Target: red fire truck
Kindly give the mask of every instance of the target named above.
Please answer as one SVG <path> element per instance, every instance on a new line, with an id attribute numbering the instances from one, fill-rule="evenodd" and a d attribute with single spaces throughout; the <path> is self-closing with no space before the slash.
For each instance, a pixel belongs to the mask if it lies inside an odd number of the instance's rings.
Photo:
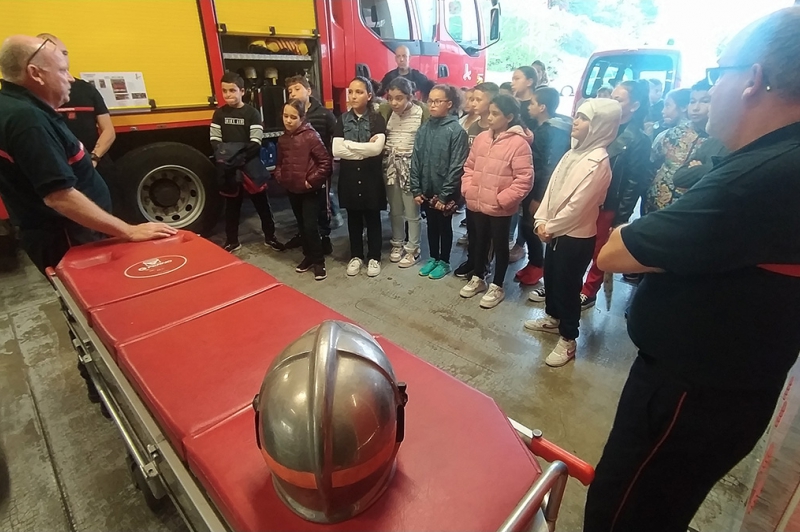
<path id="1" fill-rule="evenodd" d="M 108 176 L 115 199 L 115 212 L 131 222 L 161 220 L 176 227 L 198 232 L 208 231 L 217 221 L 222 202 L 214 190 L 214 169 L 209 159 L 208 125 L 213 111 L 222 99 L 217 82 L 226 69 L 246 73 L 249 89 L 263 92 L 265 101 L 283 98 L 283 81 L 288 75 L 307 75 L 325 106 L 337 110 L 344 106 L 346 87 L 357 73 L 379 80 L 394 66 L 394 48 L 405 44 L 414 56 L 411 65 L 433 80 L 466 87 L 482 81 L 486 65 L 485 48 L 499 39 L 500 0 L 105 0 L 38 0 L 33 10 L 29 1 L 7 0 L 0 18 L 0 40 L 17 33 L 34 35 L 45 31 L 56 35 L 69 46 L 72 74 L 94 81 L 108 103 L 118 137 L 111 154 L 117 165 L 116 176 Z M 266 148 L 280 133 L 280 125 L 273 107 L 263 105 Z"/>

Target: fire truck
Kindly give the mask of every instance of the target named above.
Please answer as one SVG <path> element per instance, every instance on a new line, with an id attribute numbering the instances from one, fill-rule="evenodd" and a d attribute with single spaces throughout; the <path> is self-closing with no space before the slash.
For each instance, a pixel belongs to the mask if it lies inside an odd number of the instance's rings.
<path id="1" fill-rule="evenodd" d="M 208 125 L 215 108 L 223 102 L 218 81 L 227 69 L 245 74 L 249 93 L 258 101 L 265 120 L 264 161 L 268 161 L 282 128 L 277 113 L 283 100 L 285 77 L 306 75 L 324 106 L 339 111 L 345 107 L 347 85 L 356 74 L 379 80 L 394 67 L 394 49 L 405 44 L 412 54 L 411 65 L 434 81 L 469 87 L 482 81 L 486 66 L 486 48 L 499 39 L 500 0 L 102 0 L 37 0 L 7 0 L 0 18 L 0 40 L 12 34 L 54 33 L 69 48 L 72 74 L 94 83 L 107 102 L 118 137 L 110 153 L 116 164 L 115 176 L 106 176 L 114 197 L 114 212 L 130 222 L 163 221 L 175 227 L 205 234 L 216 224 L 222 204 L 215 190 L 215 171 L 209 157 Z"/>

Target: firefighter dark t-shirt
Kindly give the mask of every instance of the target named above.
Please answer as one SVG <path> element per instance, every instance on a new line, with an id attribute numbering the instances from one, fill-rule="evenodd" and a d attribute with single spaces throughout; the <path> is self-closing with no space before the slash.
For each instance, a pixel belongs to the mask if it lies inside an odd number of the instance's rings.
<path id="1" fill-rule="evenodd" d="M 91 153 L 96 146 L 99 136 L 96 119 L 98 115 L 110 114 L 102 97 L 93 84 L 76 78 L 71 88 L 69 101 L 58 109 L 70 131 L 82 142 L 87 152 Z"/>

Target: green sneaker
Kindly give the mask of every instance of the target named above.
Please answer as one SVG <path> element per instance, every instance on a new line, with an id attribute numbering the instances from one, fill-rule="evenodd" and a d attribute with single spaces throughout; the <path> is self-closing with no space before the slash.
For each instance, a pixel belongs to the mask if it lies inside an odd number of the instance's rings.
<path id="1" fill-rule="evenodd" d="M 450 273 L 451 269 L 449 264 L 443 261 L 439 261 L 434 269 L 429 273 L 429 278 L 434 280 L 438 280 L 443 278 Z"/>
<path id="2" fill-rule="evenodd" d="M 421 268 L 419 272 L 419 276 L 428 276 L 434 270 L 438 263 L 437 259 L 429 258 L 426 262 Z"/>

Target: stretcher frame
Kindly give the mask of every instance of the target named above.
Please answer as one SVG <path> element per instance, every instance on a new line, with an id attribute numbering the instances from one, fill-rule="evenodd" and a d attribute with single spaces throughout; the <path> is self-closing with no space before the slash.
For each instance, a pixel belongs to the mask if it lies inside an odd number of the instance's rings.
<path id="1" fill-rule="evenodd" d="M 53 270 L 47 269 L 48 278 L 57 293 L 74 348 L 89 377 L 95 386 L 101 401 L 125 444 L 134 474 L 144 481 L 137 484 L 142 490 L 149 507 L 155 511 L 157 503 L 168 497 L 189 529 L 195 532 L 229 532 L 233 529 L 206 495 L 204 489 L 178 455 L 173 446 L 81 311 L 80 307 Z M 528 428 L 509 418 L 511 424 L 533 454 L 552 463 L 536 480 L 497 532 L 554 532 L 568 476 L 573 476 L 586 485 L 592 480 L 594 472 L 591 466 L 542 438 L 542 433 Z"/>

